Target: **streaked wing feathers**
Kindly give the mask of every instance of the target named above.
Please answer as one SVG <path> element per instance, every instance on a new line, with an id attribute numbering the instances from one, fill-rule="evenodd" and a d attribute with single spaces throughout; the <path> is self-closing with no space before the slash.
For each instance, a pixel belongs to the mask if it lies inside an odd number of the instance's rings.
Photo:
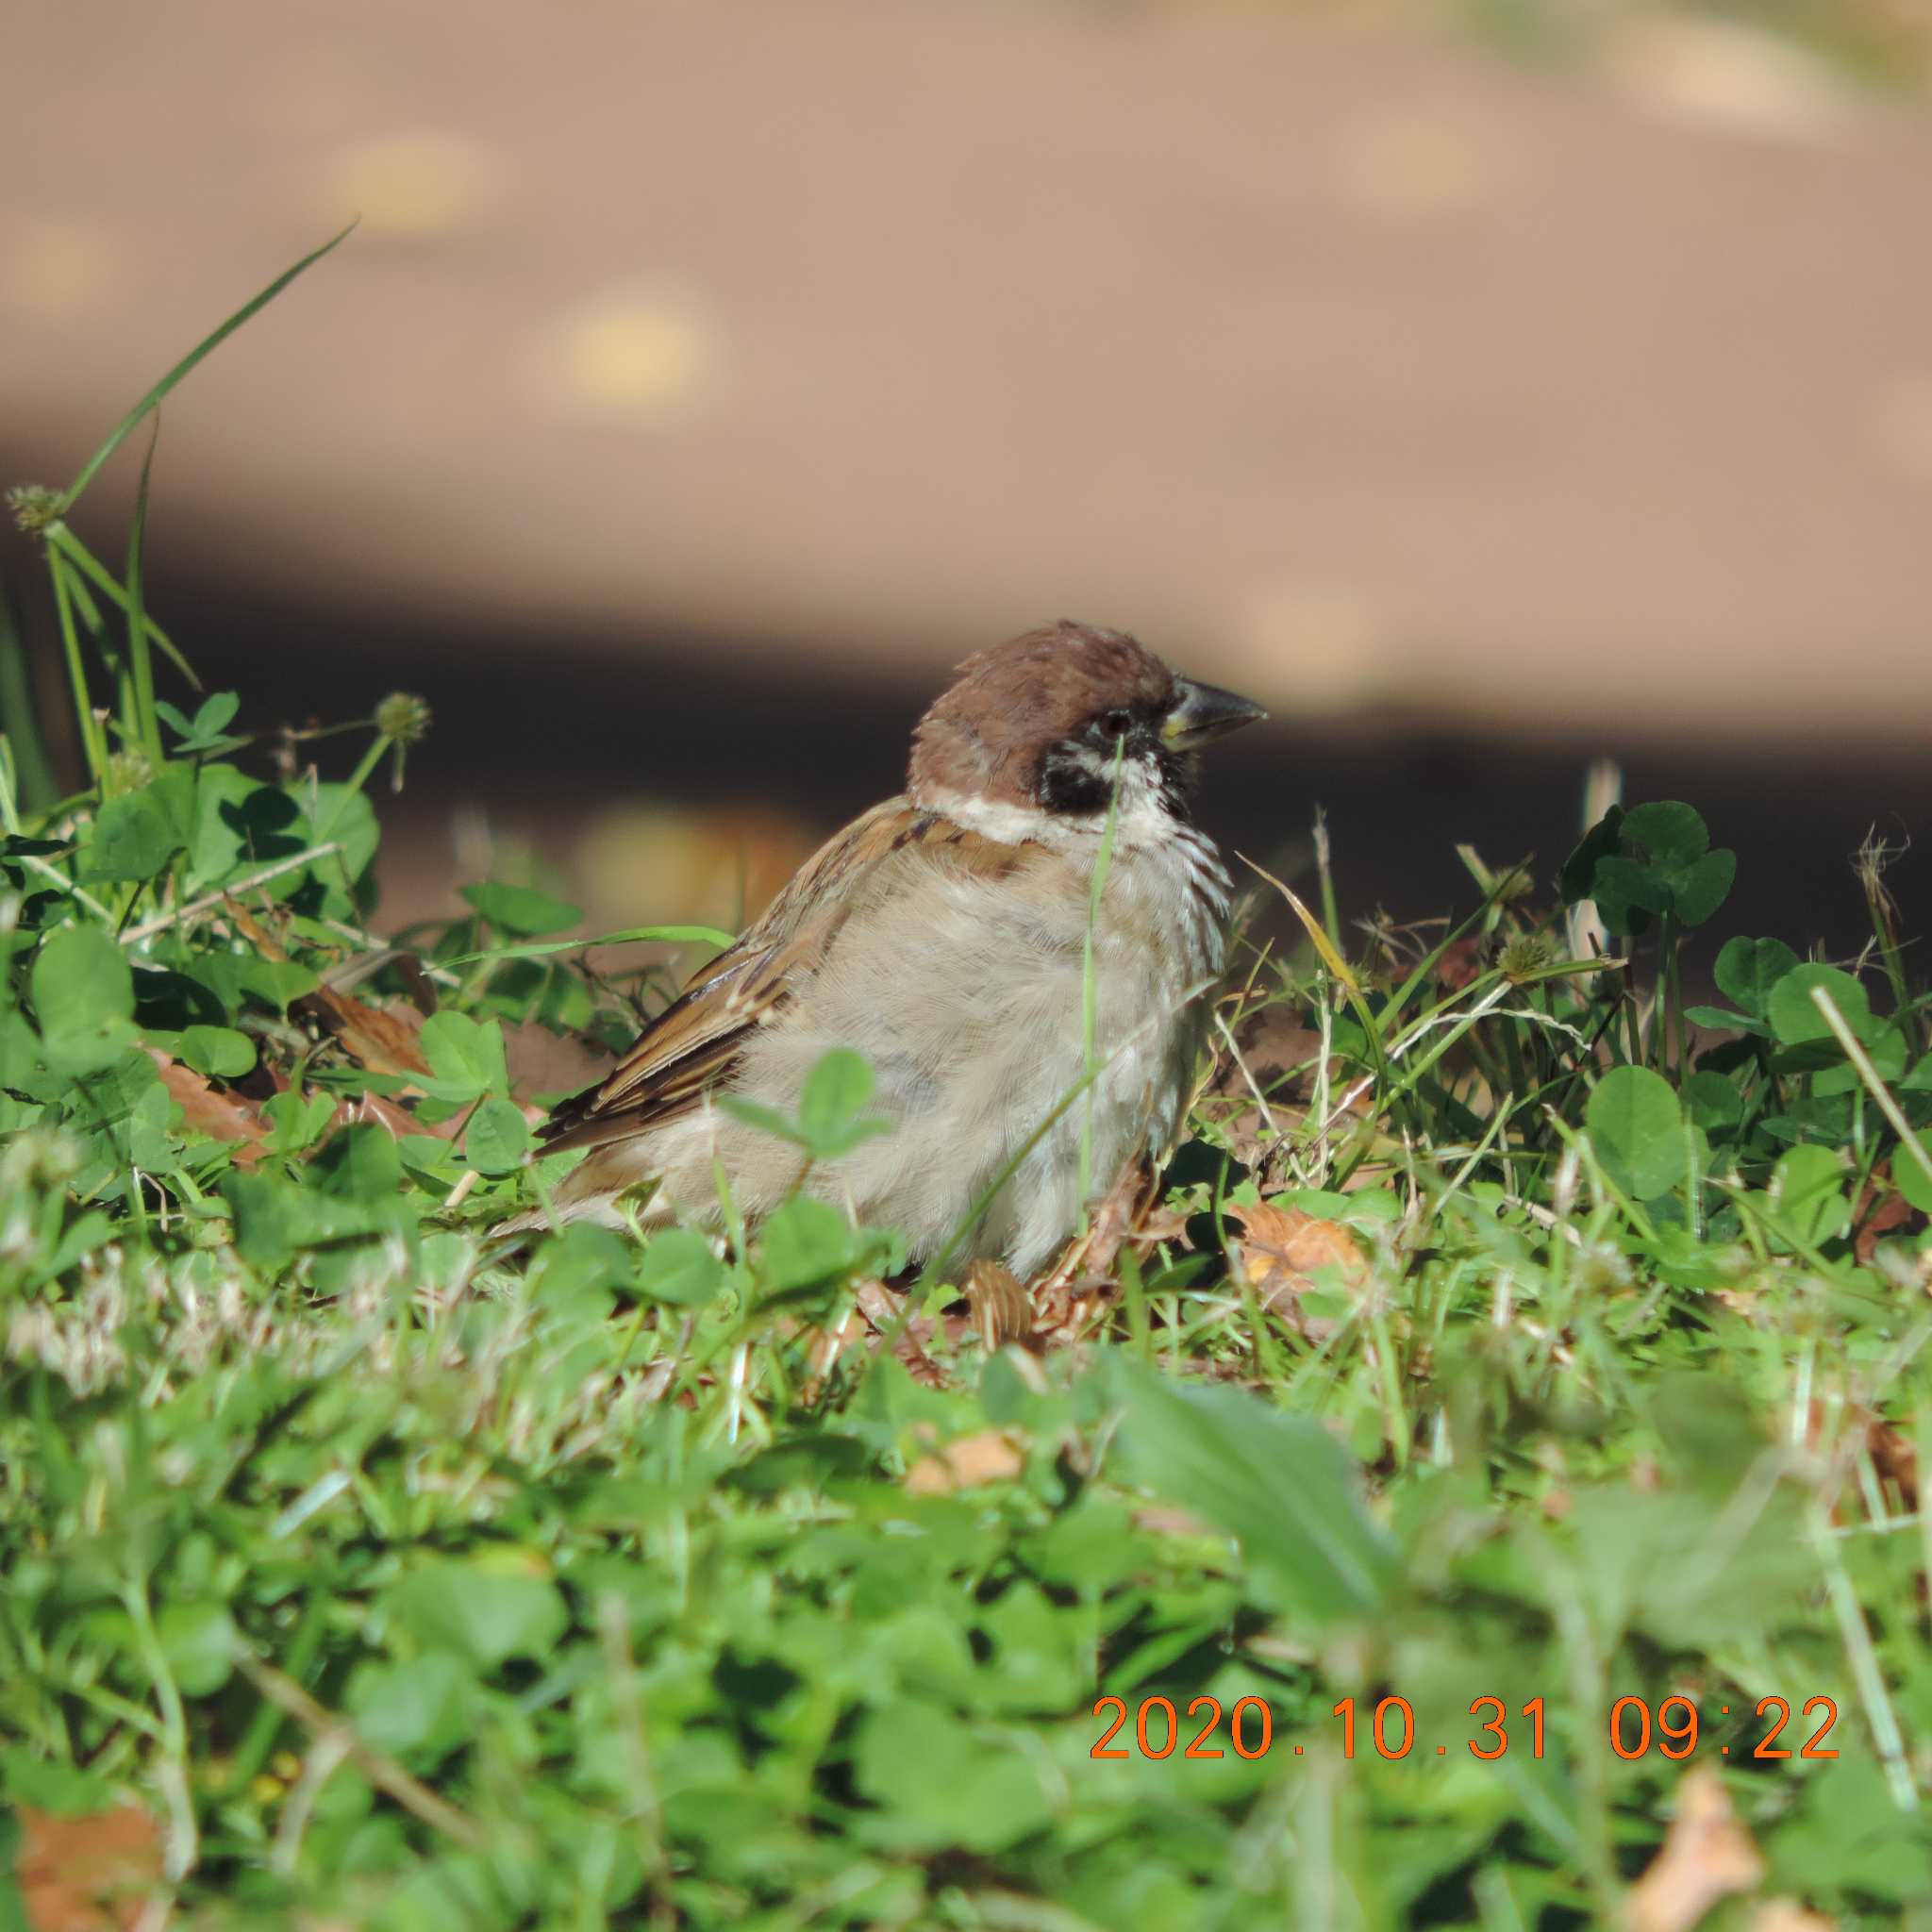
<path id="1" fill-rule="evenodd" d="M 824 961 L 834 936 L 857 902 L 858 880 L 887 857 L 938 834 L 950 848 L 967 841 L 1010 857 L 1010 853 L 895 798 L 871 810 L 828 841 L 804 865 L 760 919 L 730 948 L 705 967 L 676 1001 L 649 1024 L 631 1048 L 601 1082 L 558 1104 L 541 1131 L 548 1152 L 600 1145 L 660 1124 L 691 1108 L 734 1072 L 750 1031 L 775 1017 Z"/>

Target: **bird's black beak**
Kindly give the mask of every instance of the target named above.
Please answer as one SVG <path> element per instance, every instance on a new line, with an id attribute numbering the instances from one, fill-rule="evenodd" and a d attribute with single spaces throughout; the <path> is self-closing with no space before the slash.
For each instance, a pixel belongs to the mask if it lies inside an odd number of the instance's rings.
<path id="1" fill-rule="evenodd" d="M 1264 708 L 1229 691 L 1180 677 L 1175 679 L 1175 698 L 1159 728 L 1164 744 L 1174 750 L 1190 750 L 1267 716 Z"/>

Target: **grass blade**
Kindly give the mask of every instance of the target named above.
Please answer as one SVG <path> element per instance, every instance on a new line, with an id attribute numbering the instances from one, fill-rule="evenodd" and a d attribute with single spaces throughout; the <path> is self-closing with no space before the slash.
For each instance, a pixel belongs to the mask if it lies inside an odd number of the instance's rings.
<path id="1" fill-rule="evenodd" d="M 471 953 L 439 963 L 451 968 L 481 962 L 534 958 L 612 944 L 640 942 L 701 943 L 723 949 L 735 943 L 734 936 L 712 927 L 699 924 L 666 924 L 628 928 L 596 937 L 517 943 Z"/>
<path id="2" fill-rule="evenodd" d="M 122 421 L 85 465 L 60 499 L 60 514 L 69 513 L 92 479 L 139 424 L 211 352 L 308 268 L 338 246 L 355 229 L 354 221 L 327 242 L 297 261 L 230 316 L 177 362 Z"/>
<path id="3" fill-rule="evenodd" d="M 42 809 L 56 797 L 56 787 L 35 705 L 31 673 L 20 631 L 17 609 L 9 581 L 0 573 L 0 724 L 12 746 L 19 803 L 34 812 Z"/>
<path id="4" fill-rule="evenodd" d="M 133 721 L 139 744 L 158 769 L 162 756 L 142 582 L 142 565 L 152 467 L 159 432 L 159 418 L 157 412 L 140 475 L 128 543 L 125 583 L 129 660 L 133 685 Z"/>
<path id="5" fill-rule="evenodd" d="M 106 567 L 100 563 L 64 523 L 56 523 L 47 533 L 49 544 L 59 549 L 75 568 L 125 612 L 128 609 L 125 591 Z M 197 693 L 204 688 L 198 675 L 165 629 L 150 616 L 144 614 L 143 623 L 150 642 L 159 649 Z M 83 589 L 78 577 L 74 580 L 76 592 Z M 94 627 L 99 628 L 97 612 Z"/>
<path id="6" fill-rule="evenodd" d="M 1242 854 L 1237 854 L 1244 863 L 1280 894 L 1300 922 L 1322 961 L 1336 981 L 1352 999 L 1358 999 L 1361 992 L 1360 983 L 1341 955 L 1324 924 L 1284 882 Z"/>
<path id="7" fill-rule="evenodd" d="M 79 588 L 71 577 L 70 568 L 61 553 L 50 548 L 47 557 L 56 600 L 57 615 L 70 678 L 78 735 L 91 777 L 97 786 L 105 783 L 106 747 L 100 723 L 94 713 L 75 626 L 74 592 Z"/>

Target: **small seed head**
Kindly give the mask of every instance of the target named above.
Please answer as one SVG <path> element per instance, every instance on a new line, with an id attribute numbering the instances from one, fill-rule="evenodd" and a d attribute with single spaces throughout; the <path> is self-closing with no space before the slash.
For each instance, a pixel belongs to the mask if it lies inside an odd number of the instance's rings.
<path id="1" fill-rule="evenodd" d="M 108 777 L 111 791 L 118 792 L 135 791 L 146 785 L 155 775 L 153 767 L 145 752 L 139 748 L 130 746 L 110 754 L 108 760 Z"/>
<path id="2" fill-rule="evenodd" d="M 1535 881 L 1528 865 L 1523 862 L 1496 875 L 1491 882 L 1491 893 L 1493 903 L 1505 906 L 1518 903 L 1528 897 L 1534 890 Z"/>
<path id="3" fill-rule="evenodd" d="M 418 695 L 397 691 L 385 698 L 376 708 L 375 724 L 378 731 L 396 744 L 406 748 L 420 742 L 427 735 L 431 723 L 431 710 L 426 701 Z"/>
<path id="4" fill-rule="evenodd" d="M 61 519 L 63 513 L 62 493 L 43 485 L 22 485 L 9 488 L 5 493 L 5 500 L 23 534 L 32 537 L 42 536 Z"/>
<path id="5" fill-rule="evenodd" d="M 1557 949 L 1548 933 L 1533 932 L 1512 940 L 1505 945 L 1498 958 L 1498 966 L 1507 980 L 1519 985 L 1557 961 Z"/>

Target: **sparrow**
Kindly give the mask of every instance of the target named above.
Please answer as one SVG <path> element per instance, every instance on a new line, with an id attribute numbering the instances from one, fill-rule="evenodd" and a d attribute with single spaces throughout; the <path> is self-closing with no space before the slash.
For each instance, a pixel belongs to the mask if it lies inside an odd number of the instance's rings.
<path id="1" fill-rule="evenodd" d="M 583 1217 L 623 1226 L 618 1199 L 650 1182 L 639 1221 L 720 1227 L 719 1170 L 748 1226 L 800 1189 L 906 1241 L 908 1263 L 1000 1261 L 1024 1281 L 1048 1260 L 1132 1160 L 1169 1151 L 1186 1116 L 1214 985 L 1224 966 L 1231 884 L 1216 848 L 1189 817 L 1197 747 L 1266 714 L 1244 697 L 1181 676 L 1125 633 L 1063 621 L 971 656 L 915 727 L 906 791 L 874 807 L 826 841 L 737 942 L 704 967 L 601 1081 L 558 1105 L 540 1132 L 543 1152 L 584 1151 L 541 1208 L 502 1224 L 502 1234 Z M 823 1162 L 716 1103 L 728 1094 L 794 1116 L 805 1079 L 833 1047 L 856 1049 L 875 1076 L 871 1108 L 891 1129 Z"/>

